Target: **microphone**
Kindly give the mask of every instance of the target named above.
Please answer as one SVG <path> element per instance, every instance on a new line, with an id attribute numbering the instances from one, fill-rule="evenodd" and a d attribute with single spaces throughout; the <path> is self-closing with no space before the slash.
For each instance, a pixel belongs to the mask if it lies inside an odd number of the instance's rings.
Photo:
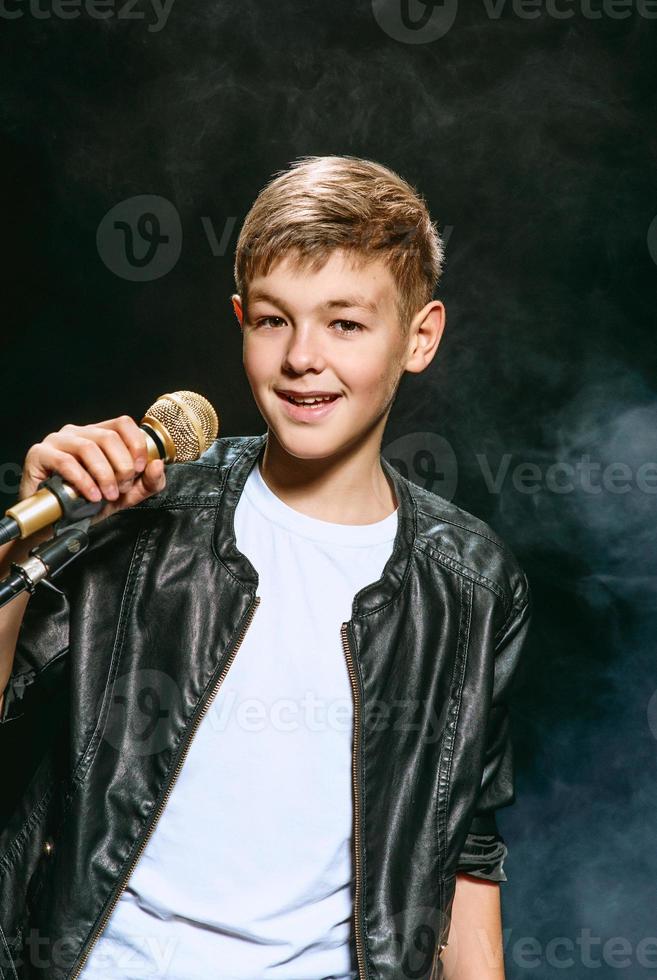
<path id="1" fill-rule="evenodd" d="M 160 458 L 166 463 L 195 461 L 206 451 L 217 437 L 219 426 L 217 414 L 210 402 L 201 395 L 191 391 L 178 391 L 159 396 L 141 420 L 139 427 L 144 431 L 148 461 Z M 69 519 L 96 513 L 105 505 L 105 501 L 88 501 L 57 474 L 42 482 L 37 492 L 9 508 L 0 522 L 0 546 L 16 538 L 25 538 L 40 529 L 56 522 L 63 516 Z"/>

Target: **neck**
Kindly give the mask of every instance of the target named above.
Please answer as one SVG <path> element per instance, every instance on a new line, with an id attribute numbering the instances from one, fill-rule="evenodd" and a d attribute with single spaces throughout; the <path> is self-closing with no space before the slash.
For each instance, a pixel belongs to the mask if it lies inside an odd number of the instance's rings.
<path id="1" fill-rule="evenodd" d="M 335 455 L 318 459 L 302 459 L 287 453 L 270 428 L 260 466 L 261 475 L 268 486 L 285 504 L 308 516 L 333 523 L 358 525 L 375 523 L 386 518 L 396 509 L 398 504 L 392 483 L 383 470 L 380 459 L 380 442 L 349 448 Z"/>

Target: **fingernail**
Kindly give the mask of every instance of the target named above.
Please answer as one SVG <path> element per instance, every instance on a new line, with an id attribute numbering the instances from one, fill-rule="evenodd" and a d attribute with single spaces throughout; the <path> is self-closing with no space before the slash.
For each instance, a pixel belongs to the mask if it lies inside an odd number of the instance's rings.
<path id="1" fill-rule="evenodd" d="M 138 457 L 135 462 L 135 466 L 138 472 L 142 472 L 146 465 L 146 460 L 142 457 Z"/>
<path id="2" fill-rule="evenodd" d="M 95 488 L 91 489 L 89 494 L 93 501 L 98 501 L 103 497 L 98 489 L 94 487 Z"/>

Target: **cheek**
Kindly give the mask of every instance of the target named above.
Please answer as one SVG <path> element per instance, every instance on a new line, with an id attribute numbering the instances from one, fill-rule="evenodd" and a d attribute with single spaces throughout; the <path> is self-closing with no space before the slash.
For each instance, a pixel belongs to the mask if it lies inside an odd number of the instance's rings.
<path id="1" fill-rule="evenodd" d="M 247 336 L 244 340 L 243 345 L 243 363 L 248 376 L 255 379 L 264 377 L 270 372 L 270 359 L 264 345 L 255 342 Z"/>
<path id="2" fill-rule="evenodd" d="M 352 385 L 353 390 L 369 397 L 373 396 L 379 401 L 386 401 L 388 390 L 394 390 L 397 378 L 396 366 L 387 356 L 382 358 L 368 357 L 359 358 L 359 366 L 344 376 L 346 382 Z"/>

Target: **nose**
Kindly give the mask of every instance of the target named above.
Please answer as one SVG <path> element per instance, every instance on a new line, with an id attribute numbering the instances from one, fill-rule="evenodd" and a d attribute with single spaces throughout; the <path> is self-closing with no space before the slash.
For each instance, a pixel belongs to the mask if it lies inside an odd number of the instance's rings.
<path id="1" fill-rule="evenodd" d="M 285 350 L 285 366 L 296 373 L 301 373 L 310 369 L 321 371 L 325 366 L 325 357 L 319 332 L 308 323 L 300 325 L 290 332 L 289 341 Z"/>

